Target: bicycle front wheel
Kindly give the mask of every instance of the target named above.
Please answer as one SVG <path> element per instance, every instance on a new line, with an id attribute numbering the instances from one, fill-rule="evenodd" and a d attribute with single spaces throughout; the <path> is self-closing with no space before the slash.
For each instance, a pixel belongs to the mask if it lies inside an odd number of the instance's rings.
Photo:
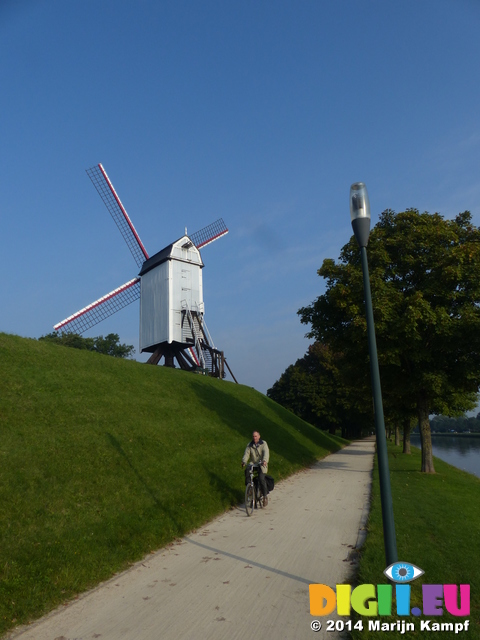
<path id="1" fill-rule="evenodd" d="M 254 489 L 252 484 L 248 484 L 246 488 L 245 495 L 245 508 L 248 516 L 251 516 L 253 512 L 254 504 Z"/>

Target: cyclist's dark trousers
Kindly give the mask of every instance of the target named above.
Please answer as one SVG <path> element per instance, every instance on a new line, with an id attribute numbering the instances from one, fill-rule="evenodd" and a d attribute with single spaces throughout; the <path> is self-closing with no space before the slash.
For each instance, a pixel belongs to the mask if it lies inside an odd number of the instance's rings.
<path id="1" fill-rule="evenodd" d="M 261 467 L 257 467 L 258 476 L 258 480 L 259 482 L 262 495 L 265 496 L 267 495 L 268 491 L 266 484 L 265 476 L 262 468 Z M 247 466 L 245 470 L 245 484 L 247 485 L 249 480 L 248 465 Z"/>

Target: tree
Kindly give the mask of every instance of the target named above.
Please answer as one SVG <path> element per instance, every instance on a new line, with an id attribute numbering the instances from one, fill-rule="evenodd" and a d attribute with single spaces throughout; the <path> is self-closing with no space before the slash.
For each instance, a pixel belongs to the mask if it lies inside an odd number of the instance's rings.
<path id="1" fill-rule="evenodd" d="M 431 428 L 433 432 L 440 433 L 447 433 L 452 432 L 462 433 L 469 432 L 476 433 L 480 432 L 480 421 L 478 415 L 474 418 L 472 417 L 468 418 L 464 416 L 457 418 L 448 417 L 442 415 L 436 416 L 431 420 Z"/>
<path id="2" fill-rule="evenodd" d="M 94 351 L 107 355 L 119 358 L 127 358 L 132 357 L 135 352 L 133 345 L 119 344 L 120 339 L 118 334 L 110 333 L 106 337 L 100 336 L 94 339 Z"/>
<path id="3" fill-rule="evenodd" d="M 472 225 L 470 212 L 461 213 L 453 220 L 446 220 L 439 214 L 420 213 L 413 208 L 398 214 L 390 210 L 383 212 L 369 239 L 368 254 L 379 361 L 385 403 L 404 405 L 406 413 L 408 407 L 415 406 L 420 428 L 422 448 L 422 471 L 434 473 L 429 417 L 432 412 L 454 415 L 474 407 L 480 382 L 480 230 Z M 298 310 L 302 322 L 311 325 L 309 336 L 330 345 L 335 350 L 348 354 L 350 363 L 358 372 L 358 384 L 368 389 L 368 356 L 360 252 L 354 237 L 342 249 L 339 263 L 327 258 L 317 273 L 327 280 L 327 291 L 309 306 Z"/>
<path id="4" fill-rule="evenodd" d="M 297 360 L 295 364 L 288 367 L 277 382 L 267 392 L 267 396 L 280 404 L 311 424 L 319 428 L 335 431 L 335 427 L 338 421 L 336 413 L 336 405 L 333 401 L 336 375 L 336 371 L 329 349 L 323 345 L 316 343 L 309 347 L 307 352 L 303 358 Z"/>
<path id="5" fill-rule="evenodd" d="M 363 428 L 368 428 L 368 422 L 371 417 L 371 403 L 363 403 L 363 406 L 358 405 L 358 399 L 355 394 L 355 389 L 347 388 L 348 382 L 342 377 L 342 355 L 334 352 L 326 345 L 316 342 L 309 347 L 305 356 L 289 366 L 281 376 L 267 392 L 267 396 L 318 428 L 335 433 L 336 428 L 341 427 L 343 437 L 359 437 Z"/>
<path id="6" fill-rule="evenodd" d="M 50 342 L 82 350 L 94 351 L 94 338 L 84 338 L 80 335 L 75 333 L 62 333 L 52 332 L 40 337 L 39 340 Z"/>
<path id="7" fill-rule="evenodd" d="M 118 334 L 110 333 L 105 338 L 102 336 L 91 338 L 86 338 L 74 333 L 61 333 L 53 332 L 40 337 L 39 340 L 43 340 L 57 344 L 83 350 L 95 351 L 96 352 L 121 358 L 131 358 L 135 352 L 133 345 L 119 344 L 120 339 Z"/>

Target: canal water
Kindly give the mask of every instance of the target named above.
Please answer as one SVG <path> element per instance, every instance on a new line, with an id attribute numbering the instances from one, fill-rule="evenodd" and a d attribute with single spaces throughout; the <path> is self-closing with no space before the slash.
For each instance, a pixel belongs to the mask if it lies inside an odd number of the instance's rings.
<path id="1" fill-rule="evenodd" d="M 480 477 L 480 437 L 470 436 L 467 435 L 463 436 L 449 435 L 443 436 L 432 434 L 432 449 L 433 455 L 458 468 Z M 416 434 L 411 434 L 411 444 L 420 448 L 420 436 Z"/>

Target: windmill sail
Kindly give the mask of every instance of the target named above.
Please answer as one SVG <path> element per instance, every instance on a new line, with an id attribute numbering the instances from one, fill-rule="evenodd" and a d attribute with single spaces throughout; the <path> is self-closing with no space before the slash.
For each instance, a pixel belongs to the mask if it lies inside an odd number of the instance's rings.
<path id="1" fill-rule="evenodd" d="M 137 232 L 106 173 L 102 165 L 99 164 L 85 171 L 91 180 L 120 231 L 138 266 L 141 267 L 143 263 L 149 256 Z"/>
<path id="2" fill-rule="evenodd" d="M 221 218 L 204 228 L 188 236 L 195 246 L 199 249 L 213 242 L 228 233 L 228 229 L 225 224 L 222 218 Z"/>
<path id="3" fill-rule="evenodd" d="M 55 331 L 61 330 L 65 332 L 69 332 L 81 334 L 98 323 L 140 298 L 140 278 L 137 277 L 128 282 L 92 303 L 54 326 Z"/>

